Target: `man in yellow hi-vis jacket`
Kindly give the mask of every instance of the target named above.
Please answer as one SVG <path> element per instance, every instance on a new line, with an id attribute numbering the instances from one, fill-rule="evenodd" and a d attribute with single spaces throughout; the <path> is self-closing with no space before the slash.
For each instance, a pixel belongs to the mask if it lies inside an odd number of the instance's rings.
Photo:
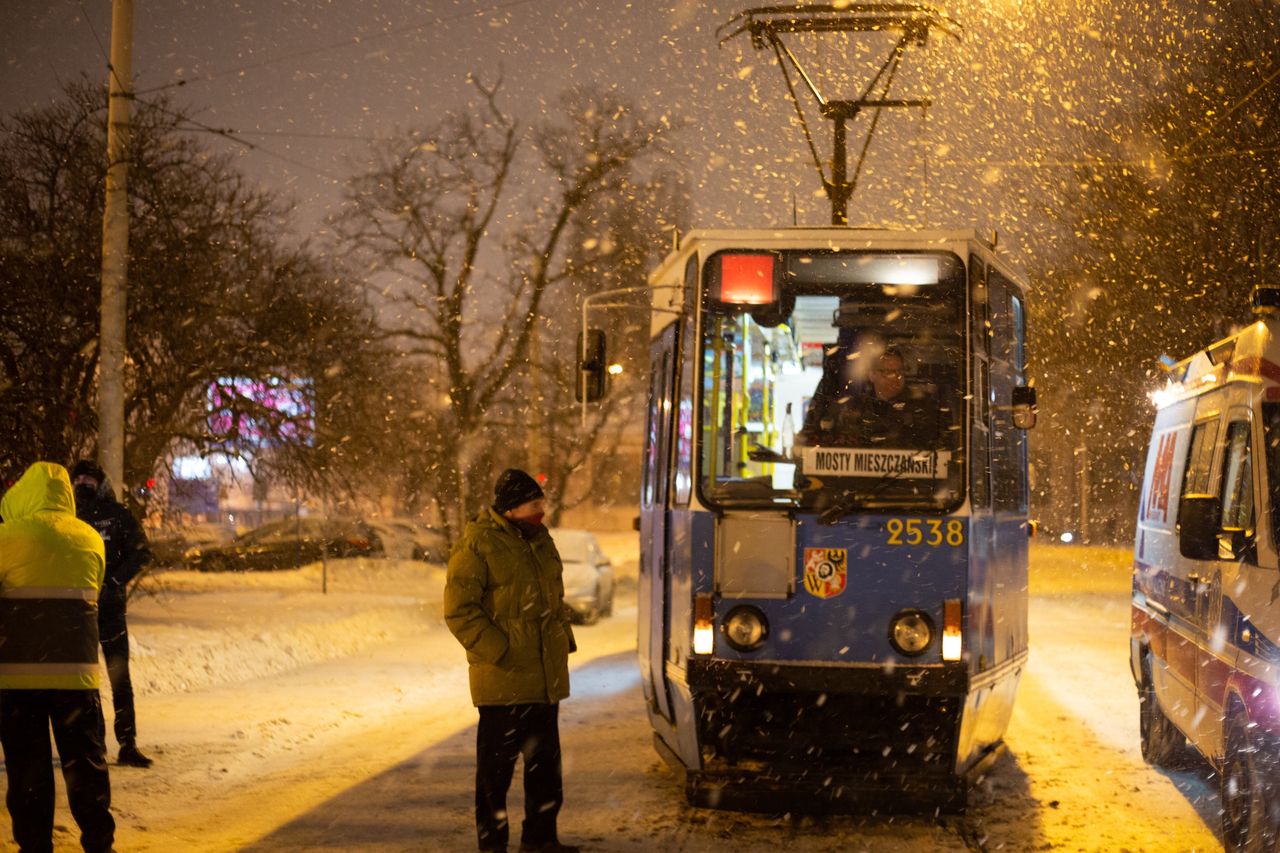
<path id="1" fill-rule="evenodd" d="M 67 470 L 57 463 L 37 462 L 0 499 L 0 682 L 0 737 L 8 782 L 7 802 L 15 840 L 22 851 L 51 850 L 54 812 L 54 782 L 49 734 L 52 724 L 71 811 L 81 831 L 81 845 L 85 851 L 110 851 L 116 826 L 110 812 L 110 793 L 99 688 L 97 601 L 105 570 L 104 542 L 94 529 L 76 518 L 72 488 Z"/>

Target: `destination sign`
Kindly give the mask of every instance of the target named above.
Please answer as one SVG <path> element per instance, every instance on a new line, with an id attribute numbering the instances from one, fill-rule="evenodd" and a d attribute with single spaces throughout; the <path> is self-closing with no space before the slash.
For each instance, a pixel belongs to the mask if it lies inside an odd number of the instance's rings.
<path id="1" fill-rule="evenodd" d="M 802 449 L 802 469 L 806 474 L 851 477 L 891 477 L 906 479 L 943 479 L 952 454 L 948 451 L 806 447 Z"/>

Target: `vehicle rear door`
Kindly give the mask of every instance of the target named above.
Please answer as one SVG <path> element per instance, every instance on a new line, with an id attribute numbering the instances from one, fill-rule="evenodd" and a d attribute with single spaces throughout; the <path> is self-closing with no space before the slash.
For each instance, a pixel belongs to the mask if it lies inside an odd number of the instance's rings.
<path id="1" fill-rule="evenodd" d="M 1210 755 L 1222 755 L 1221 732 L 1228 681 L 1235 668 L 1238 648 L 1233 641 L 1236 623 L 1234 597 L 1229 591 L 1244 589 L 1243 579 L 1257 563 L 1257 546 L 1246 548 L 1237 560 L 1227 545 L 1219 554 L 1221 559 L 1196 578 L 1198 620 L 1203 631 L 1202 641 L 1197 650 L 1197 693 L 1198 707 L 1194 737 L 1201 750 Z M 1224 437 L 1220 452 L 1221 526 L 1225 534 L 1238 529 L 1247 541 L 1256 538 L 1256 497 L 1253 430 L 1250 408 L 1234 404 L 1227 412 Z"/>
<path id="2" fill-rule="evenodd" d="M 1194 736 L 1199 724 L 1198 671 L 1201 660 L 1200 648 L 1206 641 L 1206 579 L 1212 576 L 1215 562 L 1176 556 L 1174 569 L 1166 578 L 1168 617 L 1168 630 L 1164 666 L 1157 665 L 1152 673 L 1164 712 L 1187 734 Z M 1179 503 L 1188 495 L 1219 495 L 1224 399 L 1219 391 L 1202 396 L 1197 402 Z"/>

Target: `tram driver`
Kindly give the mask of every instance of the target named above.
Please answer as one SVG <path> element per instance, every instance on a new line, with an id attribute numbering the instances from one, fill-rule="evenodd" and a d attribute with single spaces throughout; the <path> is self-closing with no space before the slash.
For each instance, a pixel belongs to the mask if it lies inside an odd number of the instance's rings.
<path id="1" fill-rule="evenodd" d="M 826 376 L 816 390 L 796 443 L 809 446 L 876 447 L 903 449 L 934 449 L 939 438 L 941 413 L 936 399 L 923 385 L 907 381 L 904 355 L 895 346 L 862 348 L 848 357 L 837 353 L 840 375 L 831 383 Z"/>

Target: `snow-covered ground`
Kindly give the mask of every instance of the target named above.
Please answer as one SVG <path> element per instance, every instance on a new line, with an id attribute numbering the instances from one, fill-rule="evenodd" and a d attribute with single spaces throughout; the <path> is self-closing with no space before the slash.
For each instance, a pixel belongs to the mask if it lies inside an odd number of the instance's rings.
<path id="1" fill-rule="evenodd" d="M 157 759 L 151 770 L 111 767 L 120 851 L 342 850 L 409 851 L 474 849 L 471 811 L 475 712 L 469 703 L 463 654 L 441 622 L 442 568 L 422 564 L 355 560 L 291 571 L 249 574 L 164 573 L 130 609 L 141 746 Z M 966 816 L 827 817 L 759 816 L 688 808 L 676 779 L 653 752 L 635 663 L 635 533 L 601 537 L 620 574 L 620 596 L 613 617 L 577 630 L 580 652 L 573 656 L 573 696 L 561 706 L 567 800 L 561 819 L 561 837 L 595 851 L 954 850 L 1219 850 L 1216 793 L 1205 768 L 1167 775 L 1145 766 L 1138 751 L 1136 695 L 1127 668 L 1127 555 L 1120 551 L 1039 547 L 1033 551 L 1031 624 L 1033 652 L 1008 737 L 1009 753 L 972 795 Z M 59 788 L 57 850 L 79 849 Z M 509 805 L 521 814 L 518 780 Z M 8 839 L 8 819 L 0 816 L 0 837 Z"/>

